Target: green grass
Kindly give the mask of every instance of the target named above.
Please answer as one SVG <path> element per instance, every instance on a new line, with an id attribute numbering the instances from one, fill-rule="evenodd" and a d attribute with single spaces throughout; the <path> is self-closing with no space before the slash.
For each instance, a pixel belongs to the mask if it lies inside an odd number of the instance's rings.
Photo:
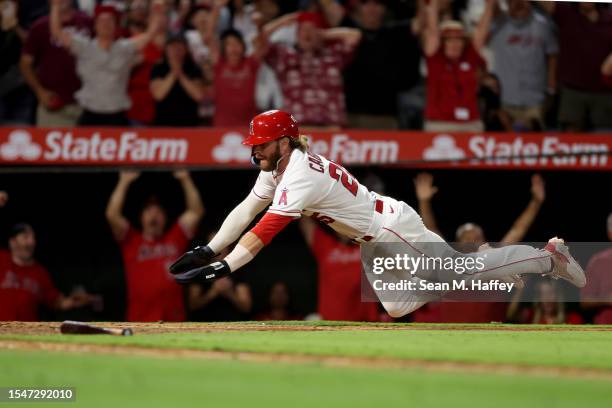
<path id="1" fill-rule="evenodd" d="M 317 355 L 362 356 L 444 361 L 499 363 L 594 368 L 612 370 L 612 331 L 506 331 L 484 330 L 375 330 L 309 331 L 236 331 L 200 333 L 194 332 L 136 335 L 132 337 L 94 336 L 72 336 L 50 335 L 40 336 L 0 335 L 0 339 L 38 340 L 60 342 L 74 342 L 92 344 L 120 344 L 147 347 L 182 348 L 207 350 L 294 353 Z"/>
<path id="2" fill-rule="evenodd" d="M 610 383 L 603 381 L 512 376 L 439 373 L 393 369 L 332 368 L 308 364 L 264 364 L 243 362 L 91 355 L 0 350 L 0 384 L 7 386 L 70 386 L 76 388 L 77 403 L 55 404 L 51 406 L 84 407 L 137 407 L 156 408 L 196 406 L 201 407 L 389 407 L 394 406 L 423 408 L 444 406 L 513 408 L 540 407 L 609 407 L 612 394 Z M 36 406 L 41 404 L 18 404 L 19 407 Z"/>
<path id="3" fill-rule="evenodd" d="M 412 369 L 321 366 L 317 363 L 261 363 L 163 356 L 158 357 L 31 351 L 13 351 L 0 349 L 0 386 L 67 386 L 76 388 L 77 402 L 64 404 L 69 407 L 133 407 L 162 408 L 190 406 L 207 407 L 377 407 L 492 407 L 609 407 L 612 400 L 612 380 L 582 379 L 576 376 L 553 377 L 541 375 L 479 374 L 467 372 L 441 372 Z M 483 325 L 481 330 L 463 330 L 456 324 L 456 330 L 409 330 L 382 330 L 380 325 L 373 325 L 371 330 L 304 331 L 253 331 L 247 323 L 244 330 L 150 334 L 135 333 L 134 337 L 46 335 L 42 336 L 1 334 L 0 340 L 18 340 L 210 350 L 293 353 L 313 355 L 363 356 L 421 360 L 484 363 L 508 363 L 525 365 L 596 368 L 612 373 L 612 331 L 527 331 L 485 330 L 499 326 Z M 338 321 L 324 325 L 345 325 Z M 189 328 L 200 327 L 190 323 Z"/>

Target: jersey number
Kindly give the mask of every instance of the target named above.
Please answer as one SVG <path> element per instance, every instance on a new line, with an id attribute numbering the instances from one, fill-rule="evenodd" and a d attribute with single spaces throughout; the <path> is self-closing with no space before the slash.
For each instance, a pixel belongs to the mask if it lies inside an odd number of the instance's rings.
<path id="1" fill-rule="evenodd" d="M 340 181 L 345 188 L 354 196 L 356 196 L 358 191 L 358 184 L 355 178 L 351 176 L 349 172 L 341 166 L 335 163 L 330 161 L 329 166 L 329 173 L 332 178 Z M 308 153 L 309 159 L 309 167 L 314 170 L 319 172 L 324 173 L 324 166 L 322 160 L 318 156 Z"/>

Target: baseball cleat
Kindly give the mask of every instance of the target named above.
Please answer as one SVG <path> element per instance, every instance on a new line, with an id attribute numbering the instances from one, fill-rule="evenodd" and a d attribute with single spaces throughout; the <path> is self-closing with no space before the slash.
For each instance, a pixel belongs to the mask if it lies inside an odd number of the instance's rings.
<path id="1" fill-rule="evenodd" d="M 586 284 L 586 277 L 583 269 L 570 254 L 568 248 L 565 244 L 563 239 L 555 237 L 549 240 L 544 249 L 552 254 L 552 270 L 548 275 L 556 279 L 560 278 L 565 280 L 580 288 L 584 287 Z"/>

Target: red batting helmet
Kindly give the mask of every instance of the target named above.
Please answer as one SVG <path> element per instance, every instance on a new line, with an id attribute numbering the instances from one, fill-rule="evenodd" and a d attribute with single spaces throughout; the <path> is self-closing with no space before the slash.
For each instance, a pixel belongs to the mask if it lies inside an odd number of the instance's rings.
<path id="1" fill-rule="evenodd" d="M 289 113 L 278 110 L 270 110 L 254 117 L 250 124 L 249 136 L 242 142 L 245 145 L 253 146 L 262 144 L 285 137 L 295 138 L 299 138 L 299 131 L 297 121 Z"/>

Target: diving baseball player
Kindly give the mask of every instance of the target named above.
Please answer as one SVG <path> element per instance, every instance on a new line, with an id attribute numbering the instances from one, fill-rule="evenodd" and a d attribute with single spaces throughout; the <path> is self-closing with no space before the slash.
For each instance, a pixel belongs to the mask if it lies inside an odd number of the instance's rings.
<path id="1" fill-rule="evenodd" d="M 437 235 L 426 228 L 415 210 L 403 202 L 370 191 L 362 185 L 343 167 L 321 156 L 309 152 L 305 137 L 300 136 L 297 122 L 289 113 L 275 110 L 257 115 L 251 122 L 249 135 L 242 143 L 252 147 L 252 160 L 261 170 L 253 188 L 246 198 L 230 212 L 215 237 L 205 246 L 196 247 L 179 258 L 170 268 L 177 282 L 184 283 L 210 281 L 230 274 L 246 264 L 285 227 L 292 221 L 302 216 L 310 216 L 361 244 L 362 259 L 365 271 L 371 270 L 373 259 L 394 255 L 393 250 L 401 246 L 403 251 L 413 257 L 456 256 L 470 256 L 455 251 Z M 564 279 L 579 287 L 584 287 L 586 280 L 583 270 L 573 258 L 563 240 L 552 238 L 543 250 L 524 245 L 515 245 L 498 248 L 487 248 L 477 253 L 482 261 L 480 268 L 473 267 L 460 273 L 439 267 L 425 268 L 410 272 L 400 269 L 388 270 L 386 279 L 391 282 L 412 281 L 446 282 L 458 278 L 469 280 L 517 282 L 522 274 L 532 273 L 545 274 Z M 383 297 L 376 292 L 387 312 L 393 317 L 400 317 L 413 311 L 429 301 L 410 291 L 395 291 Z M 211 259 L 223 249 L 235 242 L 239 238 L 237 245 L 223 260 L 211 263 Z M 254 217 L 267 208 L 257 225 L 240 237 Z M 371 283 L 373 274 L 366 274 Z"/>

